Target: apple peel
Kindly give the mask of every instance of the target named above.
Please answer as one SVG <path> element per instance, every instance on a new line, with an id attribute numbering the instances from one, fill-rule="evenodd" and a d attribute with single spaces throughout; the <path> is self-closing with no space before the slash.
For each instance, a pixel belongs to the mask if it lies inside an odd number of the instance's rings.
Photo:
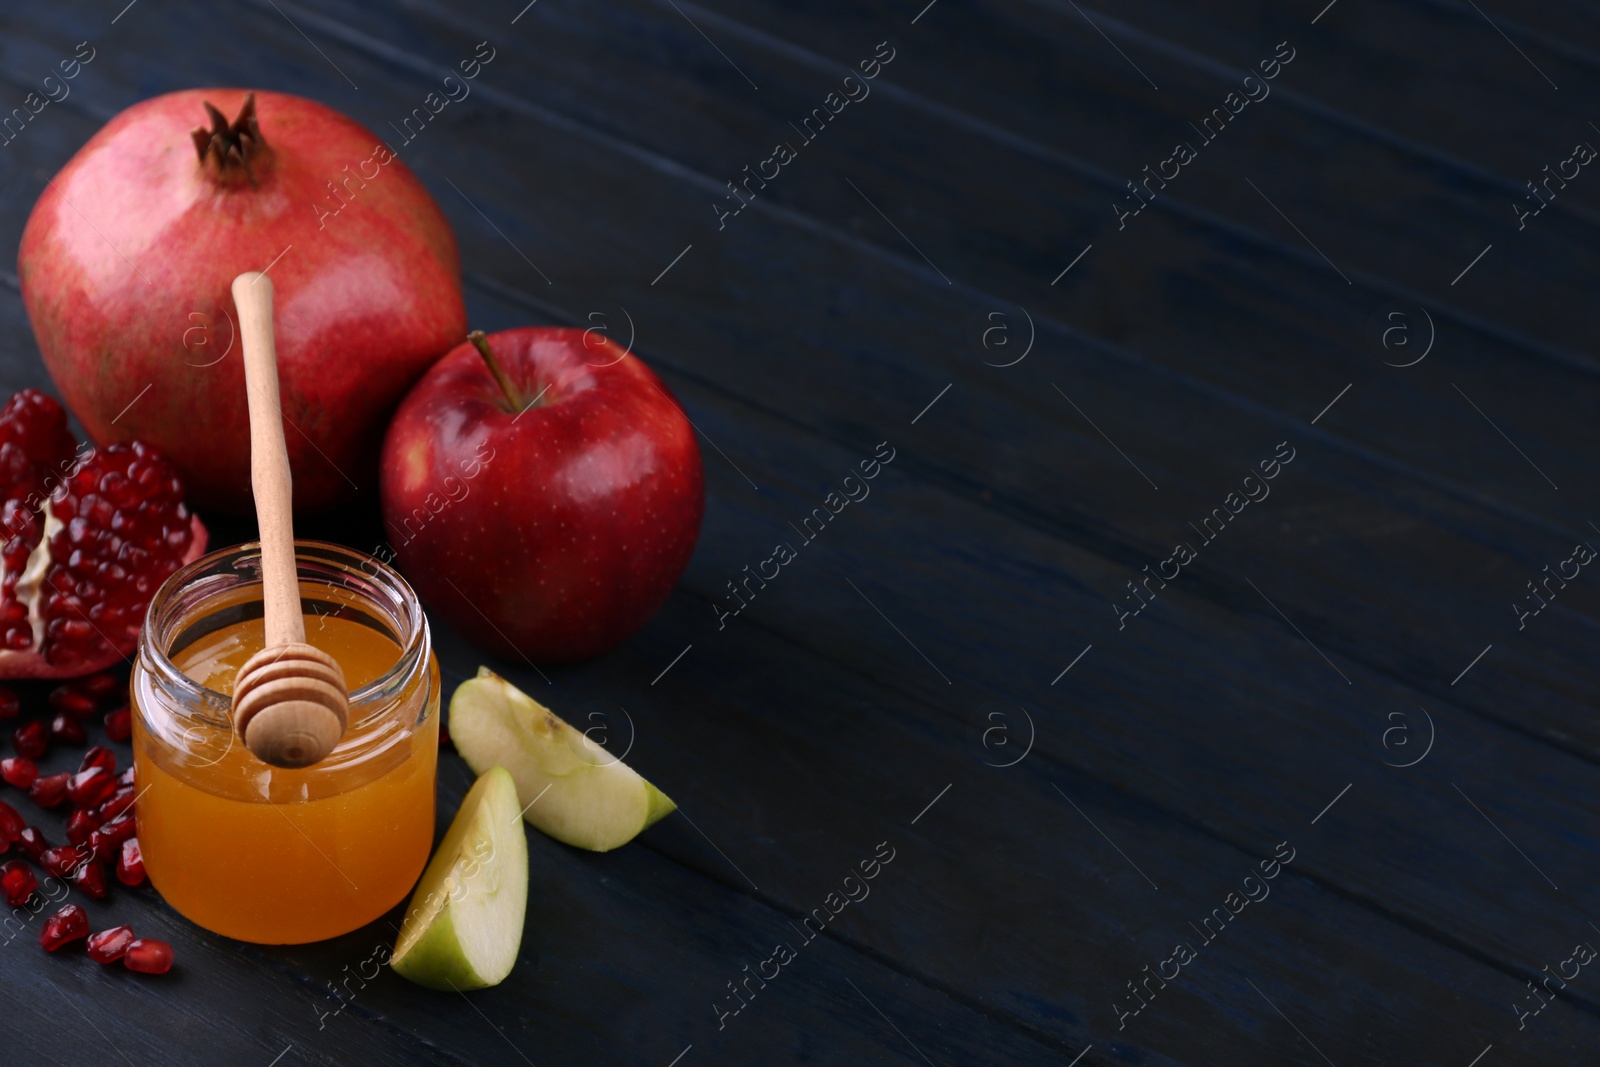
<path id="1" fill-rule="evenodd" d="M 483 666 L 476 677 L 459 685 L 449 706 L 449 729 L 454 746 L 476 773 L 497 765 L 505 768 L 514 780 L 525 820 L 543 833 L 571 846 L 602 852 L 619 847 L 677 808 L 674 802 L 625 763 L 506 680 Z"/>
<path id="2" fill-rule="evenodd" d="M 519 953 L 527 906 L 528 866 L 526 837 L 521 825 L 515 783 L 503 768 L 496 766 L 483 773 L 470 789 L 417 886 L 389 963 L 395 971 L 413 982 L 433 989 L 462 991 L 497 985 L 511 972 Z"/>

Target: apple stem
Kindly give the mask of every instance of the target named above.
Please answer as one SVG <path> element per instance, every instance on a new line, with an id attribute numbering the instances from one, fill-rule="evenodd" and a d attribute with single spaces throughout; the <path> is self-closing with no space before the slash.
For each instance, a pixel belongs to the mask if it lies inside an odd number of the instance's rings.
<path id="1" fill-rule="evenodd" d="M 479 329 L 469 332 L 468 339 L 479 352 L 506 399 L 512 411 L 521 413 L 525 406 L 521 401 L 518 393 L 496 359 L 484 332 Z"/>

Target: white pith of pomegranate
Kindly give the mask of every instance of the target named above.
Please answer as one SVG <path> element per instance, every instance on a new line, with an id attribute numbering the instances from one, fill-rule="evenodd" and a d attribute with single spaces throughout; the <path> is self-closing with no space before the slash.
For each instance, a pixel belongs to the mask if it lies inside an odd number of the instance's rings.
<path id="1" fill-rule="evenodd" d="M 100 670 L 133 652 L 150 598 L 170 574 L 205 551 L 206 529 L 184 504 L 182 484 L 170 463 L 141 442 L 78 450 L 67 427 L 65 413 L 57 401 L 34 390 L 23 390 L 0 408 L 0 623 L 0 678 L 69 677 Z"/>

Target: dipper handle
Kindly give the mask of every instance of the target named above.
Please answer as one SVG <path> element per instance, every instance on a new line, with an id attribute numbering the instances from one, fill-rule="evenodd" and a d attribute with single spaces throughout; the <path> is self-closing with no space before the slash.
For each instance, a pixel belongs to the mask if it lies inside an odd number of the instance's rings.
<path id="1" fill-rule="evenodd" d="M 249 271 L 235 279 L 231 287 L 240 319 L 251 439 L 251 479 L 261 542 L 266 647 L 305 642 L 305 632 L 294 556 L 291 477 L 282 419 L 272 314 L 274 289 L 268 275 Z"/>
<path id="2" fill-rule="evenodd" d="M 280 400 L 272 316 L 274 287 L 266 273 L 246 272 L 233 280 L 232 292 L 239 315 L 251 435 L 251 477 L 260 534 L 262 569 L 265 646 L 238 671 L 233 695 L 234 725 L 252 752 L 266 763 L 287 767 L 304 767 L 325 757 L 343 733 L 348 716 L 348 694 L 340 667 L 331 657 L 306 643 L 294 546 L 291 479 Z"/>

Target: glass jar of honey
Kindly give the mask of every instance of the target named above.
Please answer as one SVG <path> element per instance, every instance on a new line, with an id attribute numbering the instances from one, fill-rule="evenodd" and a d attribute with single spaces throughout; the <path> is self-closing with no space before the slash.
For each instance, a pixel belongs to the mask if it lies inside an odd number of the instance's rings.
<path id="1" fill-rule="evenodd" d="M 297 541 L 296 557 L 308 642 L 339 660 L 351 691 L 347 729 L 326 759 L 305 768 L 287 769 L 264 764 L 247 749 L 231 724 L 231 692 L 237 671 L 263 644 L 263 609 L 259 545 L 249 544 L 211 553 L 178 570 L 160 587 L 149 608 L 131 681 L 137 830 L 147 876 L 171 907 L 204 928 L 242 941 L 282 944 L 316 941 L 351 931 L 381 916 L 407 895 L 427 861 L 433 843 L 440 679 L 426 619 L 414 592 L 395 571 L 363 553 L 321 542 Z"/>

